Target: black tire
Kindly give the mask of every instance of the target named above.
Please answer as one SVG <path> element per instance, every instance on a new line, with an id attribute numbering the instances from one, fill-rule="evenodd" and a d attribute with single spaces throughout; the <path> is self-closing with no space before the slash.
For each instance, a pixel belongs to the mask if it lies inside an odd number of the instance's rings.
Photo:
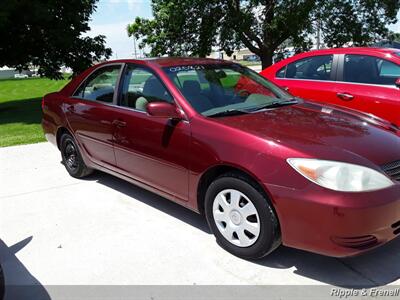
<path id="1" fill-rule="evenodd" d="M 278 219 L 271 205 L 269 200 L 265 194 L 253 181 L 238 173 L 226 173 L 218 178 L 210 184 L 206 193 L 205 200 L 205 212 L 208 224 L 211 230 L 215 236 L 218 244 L 223 248 L 234 255 L 246 259 L 258 259 L 263 257 L 275 250 L 281 243 L 281 237 L 279 223 Z M 232 243 L 222 235 L 216 224 L 213 214 L 213 204 L 216 197 L 220 192 L 229 189 L 234 189 L 244 194 L 252 203 L 255 207 L 259 216 L 260 231 L 255 243 L 247 247 L 240 247 Z"/>
<path id="2" fill-rule="evenodd" d="M 74 139 L 71 135 L 66 133 L 67 134 L 63 134 L 60 140 L 60 149 L 63 163 L 66 169 L 71 176 L 77 178 L 82 178 L 87 176 L 91 174 L 93 170 L 87 167 L 84 162 L 81 155 L 78 147 Z"/>

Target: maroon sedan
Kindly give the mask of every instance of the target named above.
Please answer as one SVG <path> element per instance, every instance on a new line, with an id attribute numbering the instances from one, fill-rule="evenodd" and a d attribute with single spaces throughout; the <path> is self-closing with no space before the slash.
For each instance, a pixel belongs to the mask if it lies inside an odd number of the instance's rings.
<path id="1" fill-rule="evenodd" d="M 112 174 L 154 192 L 197 212 L 204 214 L 219 244 L 231 253 L 244 258 L 259 258 L 271 252 L 281 244 L 333 256 L 347 256 L 357 254 L 392 240 L 400 233 L 400 141 L 398 128 L 354 112 L 296 99 L 248 68 L 220 60 L 176 58 L 161 58 L 145 60 L 123 60 L 104 63 L 91 68 L 73 80 L 59 92 L 46 95 L 43 100 L 43 127 L 46 137 L 60 149 L 63 162 L 69 174 L 80 179 L 96 169 Z"/>

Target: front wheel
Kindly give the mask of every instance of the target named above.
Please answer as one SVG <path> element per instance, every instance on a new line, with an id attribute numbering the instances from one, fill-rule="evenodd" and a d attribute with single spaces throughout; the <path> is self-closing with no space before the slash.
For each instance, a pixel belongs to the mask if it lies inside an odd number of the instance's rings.
<path id="1" fill-rule="evenodd" d="M 94 171 L 85 165 L 85 164 L 79 151 L 79 149 L 73 137 L 69 134 L 63 134 L 60 141 L 60 146 L 62 161 L 66 169 L 71 176 L 77 178 L 82 178 L 90 174 Z"/>
<path id="2" fill-rule="evenodd" d="M 205 205 L 205 211 L 207 220 L 210 227 L 215 236 L 218 243 L 222 248 L 235 255 L 247 259 L 258 259 L 268 254 L 277 248 L 281 244 L 279 225 L 278 220 L 264 193 L 250 180 L 245 177 L 235 173 L 228 173 L 217 178 L 209 187 L 206 194 Z"/>

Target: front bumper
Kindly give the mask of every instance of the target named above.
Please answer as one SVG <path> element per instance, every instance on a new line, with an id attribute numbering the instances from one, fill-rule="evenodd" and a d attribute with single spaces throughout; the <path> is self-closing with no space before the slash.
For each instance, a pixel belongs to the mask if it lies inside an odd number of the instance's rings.
<path id="1" fill-rule="evenodd" d="M 282 241 L 284 245 L 330 256 L 340 257 L 357 255 L 384 244 L 400 235 L 400 183 L 389 188 L 377 191 L 360 193 L 348 193 L 332 191 L 311 183 L 302 190 L 285 187 L 270 185 L 265 185 L 272 197 L 280 221 L 282 236 Z"/>

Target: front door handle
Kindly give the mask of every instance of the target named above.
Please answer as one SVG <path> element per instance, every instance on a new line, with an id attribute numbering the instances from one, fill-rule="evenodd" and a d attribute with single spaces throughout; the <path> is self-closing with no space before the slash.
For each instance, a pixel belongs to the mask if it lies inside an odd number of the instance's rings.
<path id="1" fill-rule="evenodd" d="M 71 105 L 67 107 L 67 110 L 72 113 L 76 112 L 75 111 L 75 107 L 72 105 Z"/>
<path id="2" fill-rule="evenodd" d="M 116 126 L 116 127 L 123 128 L 121 127 L 126 127 L 127 123 L 125 121 L 119 120 L 115 119 L 117 120 L 113 120 L 112 124 Z"/>
<path id="3" fill-rule="evenodd" d="M 337 93 L 337 96 L 341 99 L 347 101 L 353 100 L 354 98 L 354 96 L 348 93 Z"/>

